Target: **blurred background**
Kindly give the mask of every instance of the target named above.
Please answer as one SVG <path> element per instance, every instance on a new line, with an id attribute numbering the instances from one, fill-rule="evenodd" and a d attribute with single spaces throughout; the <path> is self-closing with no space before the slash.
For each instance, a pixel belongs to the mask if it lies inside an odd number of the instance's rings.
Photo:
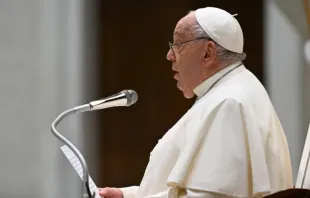
<path id="1" fill-rule="evenodd" d="M 294 175 L 296 177 L 310 119 L 310 69 L 305 50 L 305 44 L 309 38 L 307 7 L 307 0 L 267 0 L 263 1 L 231 0 L 209 0 L 147 1 L 137 0 L 131 1 L 75 0 L 0 0 L 0 78 L 1 102 L 0 121 L 1 125 L 0 138 L 0 198 L 30 198 L 81 197 L 81 181 L 59 148 L 62 144 L 53 135 L 50 130 L 51 123 L 62 111 L 116 93 L 124 89 L 132 89 L 138 92 L 139 98 L 138 102 L 129 108 L 114 108 L 71 116 L 60 125 L 59 131 L 77 146 L 83 154 L 89 166 L 90 175 L 98 186 L 120 186 L 138 185 L 142 177 L 149 158 L 149 153 L 163 135 L 186 111 L 193 104 L 193 100 L 184 99 L 182 94 L 176 87 L 170 63 L 165 59 L 176 23 L 189 11 L 200 7 L 213 6 L 222 8 L 233 14 L 238 13 L 237 17 L 244 31 L 245 43 L 244 51 L 248 54 L 244 62 L 245 66 L 254 73 L 265 86 L 273 102 L 286 133 L 290 149 Z"/>

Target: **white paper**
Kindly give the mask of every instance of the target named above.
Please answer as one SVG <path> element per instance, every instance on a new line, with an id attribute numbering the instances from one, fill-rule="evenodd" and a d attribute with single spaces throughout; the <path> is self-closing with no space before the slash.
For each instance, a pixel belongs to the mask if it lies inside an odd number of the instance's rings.
<path id="1" fill-rule="evenodd" d="M 70 162 L 73 167 L 76 171 L 79 176 L 80 176 L 81 180 L 83 180 L 83 170 L 80 162 L 76 155 L 74 154 L 70 148 L 65 145 L 61 147 L 60 147 L 62 151 L 66 157 Z M 89 175 L 89 186 L 91 193 L 96 192 L 96 194 L 95 198 L 101 198 L 100 194 L 99 196 L 99 191 L 97 187 Z"/>
<path id="2" fill-rule="evenodd" d="M 306 138 L 303 151 L 301 160 L 298 172 L 298 176 L 297 176 L 295 188 L 304 188 L 309 189 L 310 187 L 310 124 L 309 127 Z"/>

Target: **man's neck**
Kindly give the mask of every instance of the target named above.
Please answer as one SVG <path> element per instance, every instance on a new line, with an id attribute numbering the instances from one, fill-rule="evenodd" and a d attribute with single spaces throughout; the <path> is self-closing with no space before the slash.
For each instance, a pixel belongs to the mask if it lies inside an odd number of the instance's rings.
<path id="1" fill-rule="evenodd" d="M 205 72 L 203 72 L 203 76 L 197 83 L 196 87 L 211 77 L 218 72 L 231 65 L 232 63 L 225 61 L 227 62 L 222 62 L 205 70 Z"/>
<path id="2" fill-rule="evenodd" d="M 201 81 L 201 83 L 197 85 L 193 91 L 194 91 L 195 95 L 198 95 L 196 96 L 201 97 L 205 93 L 220 79 L 224 76 L 227 75 L 225 74 L 239 65 L 242 65 L 242 62 L 237 62 L 232 64 L 224 66 L 215 70 L 214 71 L 209 73 L 208 77 L 205 78 L 205 80 Z"/>

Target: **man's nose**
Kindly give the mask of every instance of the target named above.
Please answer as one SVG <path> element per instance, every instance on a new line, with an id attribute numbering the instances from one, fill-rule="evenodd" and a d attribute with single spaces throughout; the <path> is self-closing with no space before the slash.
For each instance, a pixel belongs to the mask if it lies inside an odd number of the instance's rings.
<path id="1" fill-rule="evenodd" d="M 166 57 L 167 59 L 167 60 L 171 61 L 175 61 L 175 56 L 172 50 L 170 48 L 169 50 Z"/>

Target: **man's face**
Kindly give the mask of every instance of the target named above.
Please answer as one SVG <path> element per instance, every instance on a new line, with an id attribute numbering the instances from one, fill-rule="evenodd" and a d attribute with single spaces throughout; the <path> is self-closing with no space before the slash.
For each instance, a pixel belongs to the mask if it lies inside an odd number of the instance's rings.
<path id="1" fill-rule="evenodd" d="M 188 16 L 180 20 L 175 29 L 173 39 L 173 43 L 178 45 L 173 45 L 168 52 L 167 59 L 172 62 L 172 68 L 175 73 L 174 77 L 177 81 L 177 87 L 182 91 L 185 98 L 192 98 L 194 95 L 193 89 L 197 86 L 200 80 L 202 75 L 202 63 L 204 55 L 203 45 L 206 40 L 194 40 L 196 38 L 193 33 L 190 19 L 187 19 Z M 193 40 L 179 45 L 177 43 L 183 42 Z"/>

